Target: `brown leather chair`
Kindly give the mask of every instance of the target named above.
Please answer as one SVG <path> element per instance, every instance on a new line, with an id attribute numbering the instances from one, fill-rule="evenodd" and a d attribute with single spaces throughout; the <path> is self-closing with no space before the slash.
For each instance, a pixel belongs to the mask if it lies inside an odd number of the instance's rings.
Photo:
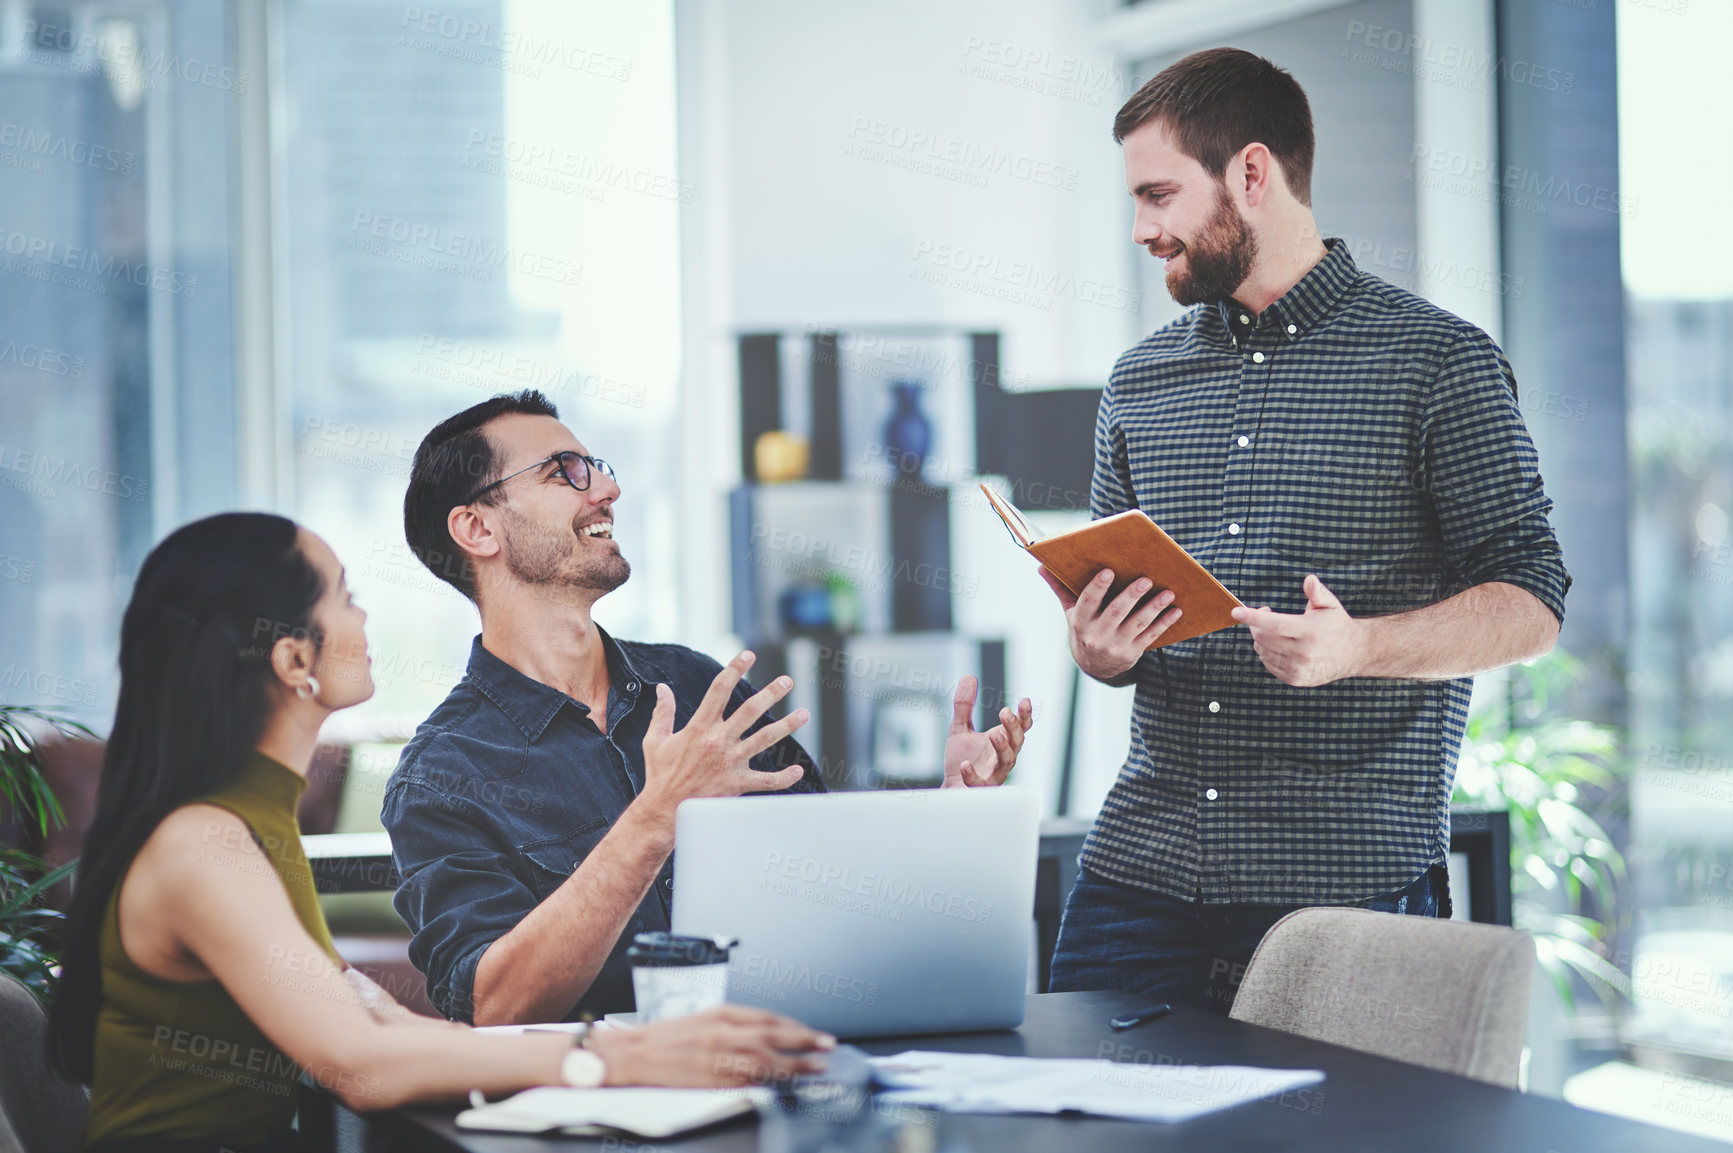
<path id="1" fill-rule="evenodd" d="M 55 866 L 77 858 L 94 812 L 105 747 L 105 742 L 51 735 L 40 741 L 43 775 L 64 810 L 65 824 L 51 828 L 46 838 L 32 827 L 17 837 L 19 844 Z M 386 930 L 332 935 L 338 953 L 412 1011 L 425 1016 L 440 1016 L 427 997 L 424 979 L 408 958 L 409 930 L 399 922 Z M 307 788 L 296 811 L 303 835 L 330 833 L 337 821 L 351 757 L 350 745 L 322 743 L 316 747 Z M 70 900 L 70 884 L 63 882 L 49 890 L 48 905 L 64 911 Z M 372 917 L 370 921 L 395 919 Z"/>

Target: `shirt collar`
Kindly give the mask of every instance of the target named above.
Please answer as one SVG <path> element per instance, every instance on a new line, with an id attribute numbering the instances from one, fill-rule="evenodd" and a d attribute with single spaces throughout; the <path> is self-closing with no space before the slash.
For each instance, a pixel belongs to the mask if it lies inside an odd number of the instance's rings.
<path id="1" fill-rule="evenodd" d="M 490 652 L 483 646 L 481 635 L 473 639 L 466 679 L 517 725 L 532 743 L 538 740 L 562 707 L 573 707 L 586 716 L 591 712 L 588 706 L 525 674 Z M 616 641 L 597 625 L 610 675 L 610 699 L 623 692 L 635 701 L 644 681 Z"/>
<path id="2" fill-rule="evenodd" d="M 1349 253 L 1347 244 L 1339 238 L 1325 238 L 1326 254 L 1301 280 L 1259 315 L 1254 315 L 1231 298 L 1217 302 L 1219 315 L 1230 336 L 1250 334 L 1251 328 L 1271 328 L 1279 340 L 1294 341 L 1303 337 L 1327 315 L 1344 292 L 1359 276 L 1360 272 Z M 1240 315 L 1251 316 L 1251 327 L 1235 323 Z"/>

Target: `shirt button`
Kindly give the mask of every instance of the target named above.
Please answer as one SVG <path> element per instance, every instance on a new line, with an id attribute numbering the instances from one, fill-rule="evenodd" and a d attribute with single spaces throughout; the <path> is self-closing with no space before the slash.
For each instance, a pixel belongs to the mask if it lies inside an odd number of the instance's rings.
<path id="1" fill-rule="evenodd" d="M 1228 527 L 1228 531 L 1230 535 L 1238 535 L 1241 530 L 1241 526 L 1237 523 L 1231 523 Z"/>
<path id="2" fill-rule="evenodd" d="M 1263 352 L 1254 352 L 1252 358 L 1255 363 L 1262 363 L 1265 359 Z"/>
<path id="3" fill-rule="evenodd" d="M 1297 326 L 1293 324 L 1289 324 L 1286 330 L 1291 335 L 1297 333 Z"/>
<path id="4" fill-rule="evenodd" d="M 664 879 L 664 887 L 670 890 L 673 888 L 674 882 L 672 876 Z"/>
<path id="5" fill-rule="evenodd" d="M 1243 324 L 1250 324 L 1250 317 L 1247 315 L 1242 313 L 1239 317 L 1240 322 Z"/>
<path id="6" fill-rule="evenodd" d="M 1218 797 L 1218 790 L 1211 788 L 1206 791 L 1205 795 L 1208 800 L 1216 800 Z"/>
<path id="7" fill-rule="evenodd" d="M 1221 708 L 1219 701 L 1210 701 L 1208 704 L 1208 710 L 1212 713 L 1219 713 Z"/>
<path id="8" fill-rule="evenodd" d="M 628 691 L 637 691 L 639 687 L 636 681 L 632 682 L 629 682 L 627 686 Z"/>
<path id="9" fill-rule="evenodd" d="M 1250 442 L 1248 436 L 1242 435 L 1237 438 L 1237 443 L 1239 447 L 1247 447 Z"/>

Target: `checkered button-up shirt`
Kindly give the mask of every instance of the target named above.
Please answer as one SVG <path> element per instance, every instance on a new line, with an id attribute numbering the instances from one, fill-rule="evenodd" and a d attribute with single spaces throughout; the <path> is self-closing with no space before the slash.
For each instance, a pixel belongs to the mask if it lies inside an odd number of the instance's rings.
<path id="1" fill-rule="evenodd" d="M 1096 431 L 1092 515 L 1142 509 L 1246 604 L 1300 613 L 1305 575 L 1315 572 L 1353 616 L 1387 614 L 1432 604 L 1476 584 L 1507 581 L 1530 592 L 1562 619 L 1568 579 L 1550 522 L 1535 450 L 1519 411 L 1513 374 L 1499 348 L 1477 327 L 1358 269 L 1341 241 L 1328 241 L 1328 254 L 1294 288 L 1258 315 L 1230 301 L 1195 308 L 1121 356 L 1103 396 Z M 1112 880 L 1206 903 L 1292 904 L 1345 903 L 1395 891 L 1447 857 L 1449 796 L 1466 720 L 1472 679 L 1425 681 L 1354 678 L 1310 689 L 1285 686 L 1262 666 L 1245 628 L 1239 627 L 1157 649 L 1139 660 L 1128 758 L 1084 847 L 1083 864 Z"/>

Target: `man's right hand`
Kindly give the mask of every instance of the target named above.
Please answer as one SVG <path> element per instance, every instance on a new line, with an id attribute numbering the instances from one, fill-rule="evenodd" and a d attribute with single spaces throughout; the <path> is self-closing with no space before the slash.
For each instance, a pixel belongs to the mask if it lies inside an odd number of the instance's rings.
<path id="1" fill-rule="evenodd" d="M 1132 669 L 1154 641 L 1182 616 L 1178 607 L 1164 613 L 1175 597 L 1171 590 L 1164 590 L 1140 609 L 1136 606 L 1154 585 L 1147 577 L 1135 580 L 1110 602 L 1103 603 L 1113 581 L 1113 571 L 1104 569 L 1086 585 L 1080 595 L 1075 596 L 1043 566 L 1038 570 L 1060 601 L 1067 618 L 1071 653 L 1079 668 L 1097 680 L 1112 681 Z"/>
<path id="2" fill-rule="evenodd" d="M 761 772 L 750 768 L 749 761 L 798 729 L 810 718 L 803 708 L 748 735 L 746 731 L 793 688 L 789 677 L 780 677 L 742 703 L 731 715 L 723 716 L 735 689 L 756 658 L 751 652 L 740 653 L 721 670 L 684 728 L 674 732 L 675 702 L 672 690 L 665 684 L 656 685 L 657 701 L 643 744 L 646 783 L 641 798 L 670 820 L 679 802 L 692 797 L 716 797 L 785 789 L 799 782 L 805 771 L 796 764 L 777 772 Z"/>

